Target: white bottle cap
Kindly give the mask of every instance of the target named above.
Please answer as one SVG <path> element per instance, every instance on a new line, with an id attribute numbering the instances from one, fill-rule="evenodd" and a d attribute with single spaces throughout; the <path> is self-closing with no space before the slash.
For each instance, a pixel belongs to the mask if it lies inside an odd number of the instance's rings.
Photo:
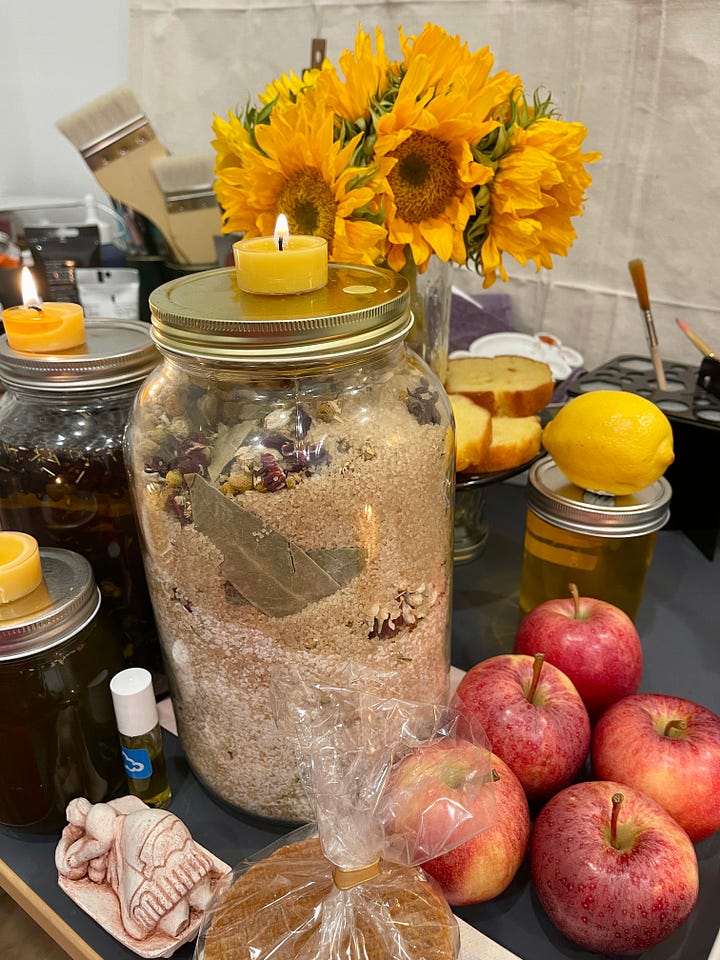
<path id="1" fill-rule="evenodd" d="M 110 682 L 110 686 L 118 730 L 122 735 L 130 737 L 145 735 L 158 724 L 158 714 L 150 671 L 143 668 L 128 668 L 115 675 Z"/>

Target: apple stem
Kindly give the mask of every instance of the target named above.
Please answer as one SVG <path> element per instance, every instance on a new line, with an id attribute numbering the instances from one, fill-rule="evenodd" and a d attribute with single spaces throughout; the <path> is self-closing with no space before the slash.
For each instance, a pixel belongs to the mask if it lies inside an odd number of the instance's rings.
<path id="1" fill-rule="evenodd" d="M 574 619 L 578 620 L 581 619 L 579 603 L 580 601 L 579 591 L 575 583 L 571 583 L 567 586 L 572 596 L 574 603 Z"/>
<path id="2" fill-rule="evenodd" d="M 529 703 L 533 703 L 533 698 L 537 689 L 545 657 L 544 653 L 536 653 L 534 656 L 532 681 L 527 696 L 527 700 Z"/>
<path id="3" fill-rule="evenodd" d="M 620 808 L 623 802 L 624 798 L 623 794 L 617 793 L 612 796 L 612 810 L 610 828 L 610 841 L 612 846 L 617 849 L 617 825 Z"/>
<path id="4" fill-rule="evenodd" d="M 676 719 L 668 722 L 665 727 L 663 733 L 664 736 L 672 738 L 674 731 L 682 731 L 686 729 L 687 725 L 686 721 L 680 719 Z"/>

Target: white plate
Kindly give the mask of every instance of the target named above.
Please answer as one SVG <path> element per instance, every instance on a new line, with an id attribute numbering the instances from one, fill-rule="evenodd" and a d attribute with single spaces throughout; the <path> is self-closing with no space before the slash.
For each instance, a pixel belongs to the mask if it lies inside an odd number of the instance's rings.
<path id="1" fill-rule="evenodd" d="M 489 357 L 503 355 L 523 356 L 547 363 L 551 370 L 554 380 L 559 382 L 567 378 L 573 371 L 583 365 L 583 357 L 579 352 L 571 348 L 563 346 L 560 340 L 552 334 L 544 332 L 540 334 L 533 335 L 511 332 L 497 332 L 478 338 L 469 345 L 470 356 Z"/>

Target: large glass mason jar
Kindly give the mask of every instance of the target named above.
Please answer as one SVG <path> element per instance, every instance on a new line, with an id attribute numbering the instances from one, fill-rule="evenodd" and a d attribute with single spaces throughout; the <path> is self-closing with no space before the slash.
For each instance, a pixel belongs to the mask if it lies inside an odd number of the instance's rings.
<path id="1" fill-rule="evenodd" d="M 379 684 L 384 696 L 443 701 L 448 691 L 454 442 L 450 405 L 438 379 L 403 342 L 410 324 L 408 282 L 390 271 L 330 264 L 328 285 L 315 292 L 286 296 L 251 295 L 238 289 L 234 270 L 212 270 L 163 285 L 151 295 L 152 335 L 165 359 L 139 392 L 126 434 L 126 457 L 144 544 L 146 569 L 184 750 L 195 773 L 220 798 L 241 810 L 273 820 L 296 821 L 312 817 L 311 804 L 298 778 L 294 746 L 279 730 L 272 711 L 272 682 L 277 673 L 329 684 L 343 682 L 349 674 Z"/>
<path id="2" fill-rule="evenodd" d="M 152 607 L 145 580 L 138 534 L 123 456 L 123 434 L 137 389 L 160 358 L 150 338 L 148 324 L 130 320 L 86 319 L 84 345 L 65 352 L 36 354 L 13 350 L 4 334 L 0 339 L 0 380 L 7 390 L 0 399 L 0 528 L 28 533 L 44 547 L 57 547 L 77 552 L 89 560 L 107 612 L 115 621 L 122 636 L 125 663 L 149 668 L 160 681 L 163 669 Z"/>

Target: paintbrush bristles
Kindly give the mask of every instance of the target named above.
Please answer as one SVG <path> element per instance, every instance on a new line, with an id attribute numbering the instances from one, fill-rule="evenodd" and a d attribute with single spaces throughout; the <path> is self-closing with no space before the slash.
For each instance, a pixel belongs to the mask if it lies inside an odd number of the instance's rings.
<path id="1" fill-rule="evenodd" d="M 56 121 L 56 126 L 78 150 L 84 151 L 98 141 L 119 130 L 131 123 L 144 117 L 144 113 L 130 87 L 123 85 L 95 99 L 82 108 L 63 117 Z"/>
<path id="2" fill-rule="evenodd" d="M 640 258 L 629 261 L 628 265 L 635 289 L 638 302 L 641 309 L 646 312 L 650 310 L 650 305 L 646 278 L 643 261 Z"/>
<path id="3" fill-rule="evenodd" d="M 214 156 L 210 154 L 196 154 L 194 155 L 170 156 L 157 159 L 152 164 L 152 170 L 161 189 L 166 196 L 193 193 L 210 192 L 215 178 L 214 171 Z"/>

